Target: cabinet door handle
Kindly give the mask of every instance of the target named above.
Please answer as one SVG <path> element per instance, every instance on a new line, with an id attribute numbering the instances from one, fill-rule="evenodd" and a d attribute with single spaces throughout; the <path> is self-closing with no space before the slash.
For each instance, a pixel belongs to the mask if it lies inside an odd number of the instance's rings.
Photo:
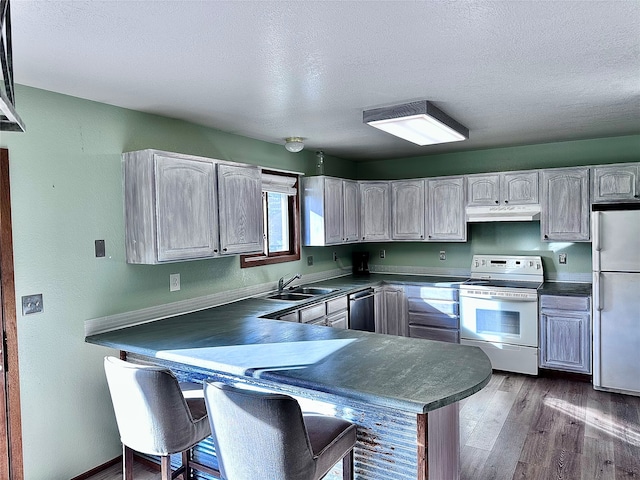
<path id="1" fill-rule="evenodd" d="M 499 200 L 495 200 L 495 204 L 499 204 Z"/>
<path id="2" fill-rule="evenodd" d="M 507 204 L 508 204 L 508 200 L 505 200 L 504 203 Z"/>
<path id="3" fill-rule="evenodd" d="M 227 250 L 227 248 L 223 248 L 223 251 L 226 252 Z"/>

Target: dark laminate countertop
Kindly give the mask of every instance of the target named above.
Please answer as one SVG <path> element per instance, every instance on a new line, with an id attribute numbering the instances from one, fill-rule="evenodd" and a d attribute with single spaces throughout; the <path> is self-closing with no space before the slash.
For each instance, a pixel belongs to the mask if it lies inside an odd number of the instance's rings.
<path id="1" fill-rule="evenodd" d="M 259 317 L 277 310 L 291 309 L 292 303 L 253 298 L 220 306 L 87 337 L 87 342 L 214 371 L 261 378 L 281 383 L 338 395 L 386 407 L 417 413 L 424 413 L 460 400 L 478 391 L 485 386 L 491 375 L 491 363 L 479 348 L 447 343 L 264 319 Z M 429 284 L 462 281 L 448 277 L 431 277 L 372 275 L 368 277 L 343 277 L 316 284 L 340 289 L 337 293 L 346 293 L 381 282 Z M 305 304 L 297 302 L 296 309 Z"/>
<path id="2" fill-rule="evenodd" d="M 592 295 L 592 283 L 580 283 L 558 282 L 545 282 L 538 291 L 539 295 L 577 296 L 585 296 L 587 297 Z"/>

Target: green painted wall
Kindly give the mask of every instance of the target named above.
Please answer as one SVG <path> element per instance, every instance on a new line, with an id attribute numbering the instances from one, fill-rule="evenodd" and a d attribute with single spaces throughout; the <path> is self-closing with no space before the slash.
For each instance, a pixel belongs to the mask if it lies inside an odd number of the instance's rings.
<path id="1" fill-rule="evenodd" d="M 315 171 L 315 152 L 288 153 L 282 146 L 256 141 L 183 122 L 17 85 L 17 108 L 27 127 L 27 133 L 1 132 L 0 146 L 9 148 L 15 267 L 16 296 L 43 293 L 44 313 L 18 318 L 25 475 L 26 480 L 68 479 L 120 455 L 120 445 L 102 368 L 102 357 L 112 351 L 84 343 L 84 320 L 246 286 L 275 281 L 281 276 L 297 272 L 308 273 L 337 268 L 331 257 L 332 250 L 348 259 L 351 247 L 303 249 L 301 262 L 241 269 L 238 257 L 188 262 L 159 266 L 127 265 L 124 257 L 123 202 L 120 153 L 148 147 L 310 173 Z M 326 174 L 355 178 L 356 170 L 352 162 L 326 156 Z M 181 292 L 169 292 L 169 273 L 181 273 Z M 106 239 L 106 258 L 94 258 L 95 239 Z M 306 267 L 306 255 L 314 255 L 314 267 Z"/>
<path id="2" fill-rule="evenodd" d="M 543 264 L 546 274 L 574 274 L 589 273 L 591 269 L 591 243 L 545 242 L 540 241 L 540 222 L 509 222 L 507 223 L 482 223 L 469 225 L 468 241 L 464 243 L 419 243 L 415 242 L 370 244 L 364 245 L 362 249 L 370 252 L 371 265 L 431 267 L 469 270 L 473 254 L 489 254 L 538 255 L 543 257 Z M 567 253 L 567 264 L 562 265 L 558 264 L 558 253 Z M 446 253 L 446 261 L 439 260 L 439 253 L 443 249 Z M 385 259 L 378 258 L 380 249 L 385 249 Z"/>
<path id="3" fill-rule="evenodd" d="M 358 179 L 392 179 L 415 178 L 479 173 L 631 162 L 640 162 L 640 135 L 553 143 L 396 159 L 380 161 L 362 162 L 357 165 Z M 545 271 L 560 274 L 589 273 L 591 269 L 591 243 L 549 243 L 540 241 L 540 222 L 502 223 L 474 224 L 469 226 L 468 243 L 456 244 L 428 244 L 412 243 L 408 244 L 392 243 L 385 244 L 386 259 L 379 259 L 377 245 L 372 251 L 372 264 L 409 265 L 436 267 L 469 268 L 473 254 L 501 253 L 543 255 Z M 561 251 L 568 254 L 568 262 L 565 266 L 558 263 L 558 255 Z M 441 249 L 447 251 L 447 261 L 441 262 L 438 254 Z"/>
<path id="4" fill-rule="evenodd" d="M 362 162 L 357 165 L 358 179 L 397 179 L 426 177 L 534 169 L 631 162 L 640 161 L 640 135 L 541 144 L 533 145 L 452 153 L 378 161 Z"/>

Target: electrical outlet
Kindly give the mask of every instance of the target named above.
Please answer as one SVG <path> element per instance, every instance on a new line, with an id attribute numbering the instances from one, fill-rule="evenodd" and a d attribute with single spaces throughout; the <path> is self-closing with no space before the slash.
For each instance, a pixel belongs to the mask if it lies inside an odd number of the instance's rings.
<path id="1" fill-rule="evenodd" d="M 313 256 L 311 255 L 309 256 L 307 256 L 307 265 L 309 266 L 313 266 Z"/>
<path id="2" fill-rule="evenodd" d="M 386 257 L 386 253 L 385 250 L 380 250 L 379 255 L 380 258 L 383 259 Z"/>
<path id="3" fill-rule="evenodd" d="M 567 254 L 565 253 L 560 253 L 559 256 L 559 264 L 567 264 Z"/>
<path id="4" fill-rule="evenodd" d="M 446 260 L 446 251 L 440 251 L 439 254 L 439 259 L 442 261 Z"/>
<path id="5" fill-rule="evenodd" d="M 180 286 L 180 274 L 170 274 L 170 290 L 171 292 L 175 291 L 179 291 L 181 287 Z"/>
<path id="6" fill-rule="evenodd" d="M 337 261 L 337 253 L 335 252 L 333 252 L 333 260 L 334 262 Z"/>

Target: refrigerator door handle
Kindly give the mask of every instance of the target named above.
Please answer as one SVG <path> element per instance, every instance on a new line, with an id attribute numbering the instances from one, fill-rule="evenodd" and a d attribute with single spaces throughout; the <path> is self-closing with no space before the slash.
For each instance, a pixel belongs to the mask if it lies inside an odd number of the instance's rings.
<path id="1" fill-rule="evenodd" d="M 593 286 L 594 302 L 594 308 L 599 311 L 603 311 L 602 298 L 600 272 L 594 272 L 594 282 Z"/>
<path id="2" fill-rule="evenodd" d="M 593 230 L 592 235 L 592 259 L 593 265 L 592 267 L 594 271 L 600 271 L 601 244 L 600 235 L 600 225 L 601 219 L 600 212 L 592 212 L 592 226 Z"/>

